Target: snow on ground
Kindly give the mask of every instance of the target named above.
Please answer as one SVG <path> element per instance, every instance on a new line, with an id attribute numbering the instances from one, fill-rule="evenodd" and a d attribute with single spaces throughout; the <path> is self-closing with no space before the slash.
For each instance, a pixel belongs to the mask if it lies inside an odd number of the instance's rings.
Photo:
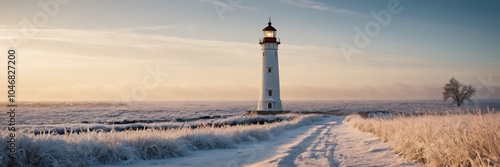
<path id="1" fill-rule="evenodd" d="M 392 148 L 389 143 L 384 143 L 377 137 L 369 133 L 364 133 L 347 124 L 343 123 L 336 126 L 336 128 L 332 131 L 335 135 L 336 141 L 335 158 L 340 162 L 340 166 L 418 166 L 413 162 L 407 162 L 397 155 Z"/>
<path id="2" fill-rule="evenodd" d="M 130 166 L 147 167 L 156 167 L 163 166 L 167 167 L 190 166 L 206 167 L 223 166 L 254 166 L 258 167 L 265 166 L 366 166 L 419 166 L 413 162 L 406 162 L 395 154 L 388 143 L 383 143 L 376 137 L 370 134 L 361 132 L 351 126 L 342 123 L 344 116 L 330 116 L 321 121 L 318 121 L 311 124 L 294 129 L 284 131 L 275 135 L 272 140 L 251 144 L 246 144 L 240 145 L 235 149 L 221 149 L 197 151 L 183 157 L 157 160 L 150 160 L 142 161 Z M 100 167 L 115 167 L 115 165 L 106 165 Z"/>

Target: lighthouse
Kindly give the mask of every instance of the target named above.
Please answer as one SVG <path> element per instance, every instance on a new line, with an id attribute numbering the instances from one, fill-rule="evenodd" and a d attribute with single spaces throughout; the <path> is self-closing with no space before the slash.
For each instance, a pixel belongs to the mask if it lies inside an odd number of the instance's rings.
<path id="1" fill-rule="evenodd" d="M 270 17 L 269 19 L 268 26 L 263 29 L 263 33 L 264 37 L 260 39 L 259 44 L 261 45 L 262 55 L 262 73 L 260 95 L 258 103 L 257 111 L 252 113 L 261 114 L 274 114 L 285 113 L 290 112 L 282 110 L 282 104 L 280 94 L 279 64 L 278 61 L 278 46 L 280 42 L 279 38 L 276 38 L 276 29 L 272 25 Z"/>

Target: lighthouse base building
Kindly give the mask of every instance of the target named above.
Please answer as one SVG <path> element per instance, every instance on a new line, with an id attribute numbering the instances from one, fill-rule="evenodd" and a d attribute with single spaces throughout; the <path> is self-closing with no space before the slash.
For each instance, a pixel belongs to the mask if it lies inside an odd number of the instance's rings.
<path id="1" fill-rule="evenodd" d="M 279 65 L 278 60 L 278 46 L 280 42 L 279 38 L 276 38 L 276 29 L 272 25 L 271 20 L 269 20 L 268 26 L 263 29 L 264 34 L 264 38 L 260 38 L 259 44 L 261 45 L 262 53 L 262 70 L 261 87 L 257 110 L 253 111 L 248 111 L 248 114 L 269 115 L 288 113 L 291 111 L 289 110 L 283 110 L 280 95 Z"/>

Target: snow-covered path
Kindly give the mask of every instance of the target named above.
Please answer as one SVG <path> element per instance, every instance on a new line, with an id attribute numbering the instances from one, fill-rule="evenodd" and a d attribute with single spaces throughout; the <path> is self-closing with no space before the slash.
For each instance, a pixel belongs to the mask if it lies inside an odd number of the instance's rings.
<path id="1" fill-rule="evenodd" d="M 237 149 L 222 149 L 199 151 L 194 152 L 184 157 L 156 160 L 141 161 L 131 166 L 138 166 L 142 167 L 149 166 L 195 166 L 199 167 L 230 166 L 253 166 L 257 167 L 266 166 L 319 166 L 323 167 L 332 166 L 418 166 L 414 163 L 405 161 L 394 153 L 389 144 L 383 143 L 376 137 L 370 134 L 361 132 L 348 125 L 341 123 L 345 117 L 337 116 L 330 116 L 321 121 L 295 129 L 282 132 L 276 135 L 272 140 L 251 144 L 240 145 Z M 105 167 L 111 167 L 110 164 Z"/>
<path id="2" fill-rule="evenodd" d="M 335 161 L 333 157 L 334 150 L 336 145 L 332 130 L 339 121 L 332 121 L 321 124 L 317 124 L 313 126 L 309 130 L 302 134 L 297 136 L 293 142 L 281 145 L 278 150 L 274 154 L 274 156 L 252 165 L 250 166 L 338 166 L 338 162 Z"/>

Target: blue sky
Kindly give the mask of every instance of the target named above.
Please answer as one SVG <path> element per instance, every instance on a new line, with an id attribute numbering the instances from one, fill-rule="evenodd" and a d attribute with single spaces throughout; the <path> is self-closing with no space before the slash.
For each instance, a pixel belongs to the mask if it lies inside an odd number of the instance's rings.
<path id="1" fill-rule="evenodd" d="M 478 2 L 466 1 L 369 1 L 365 0 L 341 1 L 297 0 L 202 0 L 168 1 L 152 0 L 148 1 L 126 0 L 72 0 L 65 4 L 59 4 L 58 12 L 45 25 L 37 27 L 40 32 L 15 48 L 24 54 L 24 72 L 20 84 L 32 93 L 24 97 L 28 100 L 52 99 L 57 100 L 91 100 L 98 96 L 97 100 L 113 100 L 135 88 L 147 74 L 145 67 L 161 66 L 167 75 L 162 83 L 139 100 L 256 100 L 258 94 L 260 61 L 258 40 L 262 35 L 261 31 L 270 16 L 281 40 L 280 54 L 283 100 L 351 100 L 440 99 L 440 88 L 449 78 L 454 77 L 466 83 L 486 87 L 480 80 L 491 74 L 494 82 L 485 85 L 496 90 L 483 88 L 480 93 L 491 93 L 487 98 L 500 98 L 500 77 L 498 73 L 500 66 L 500 11 L 500 2 L 491 0 Z M 5 37 L 11 35 L 22 38 L 22 20 L 33 21 L 33 16 L 45 10 L 35 1 L 20 1 L 8 0 L 0 2 L 0 34 Z M 347 59 L 342 51 L 341 42 L 353 45 L 356 35 L 355 26 L 364 31 L 367 24 L 376 21 L 370 13 L 388 10 L 388 4 L 398 2 L 402 12 L 391 14 L 391 19 L 387 26 L 382 26 L 378 34 L 370 38 L 371 42 L 358 53 Z M 0 46 L 6 49 L 13 44 L 6 38 L 0 38 Z M 59 92 L 70 92 L 61 97 Z M 99 81 L 86 78 L 94 77 Z M 87 92 L 97 90 L 95 94 Z"/>

